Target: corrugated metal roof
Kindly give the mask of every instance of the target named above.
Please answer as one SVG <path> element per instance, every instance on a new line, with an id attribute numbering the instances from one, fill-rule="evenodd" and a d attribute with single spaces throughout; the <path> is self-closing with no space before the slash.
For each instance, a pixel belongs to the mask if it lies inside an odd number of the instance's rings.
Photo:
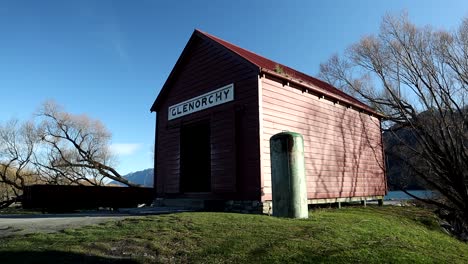
<path id="1" fill-rule="evenodd" d="M 271 60 L 235 45 L 205 32 L 196 29 L 195 31 L 218 43 L 233 52 L 244 58 L 244 59 L 257 66 L 262 70 L 266 70 L 272 73 L 277 72 L 279 67 L 283 75 L 309 84 L 324 90 L 326 92 L 346 100 L 355 105 L 373 113 L 379 114 L 372 109 L 370 107 L 351 96 L 325 82 L 284 65 Z"/>

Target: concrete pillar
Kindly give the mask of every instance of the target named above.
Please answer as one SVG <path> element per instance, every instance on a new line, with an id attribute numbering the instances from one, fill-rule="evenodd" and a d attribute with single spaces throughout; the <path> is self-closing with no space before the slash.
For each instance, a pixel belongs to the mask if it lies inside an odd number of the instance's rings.
<path id="1" fill-rule="evenodd" d="M 301 134 L 290 132 L 282 132 L 271 137 L 270 142 L 271 168 L 273 205 L 273 216 L 296 218 L 308 218 L 307 190 L 306 185 L 303 138 Z"/>

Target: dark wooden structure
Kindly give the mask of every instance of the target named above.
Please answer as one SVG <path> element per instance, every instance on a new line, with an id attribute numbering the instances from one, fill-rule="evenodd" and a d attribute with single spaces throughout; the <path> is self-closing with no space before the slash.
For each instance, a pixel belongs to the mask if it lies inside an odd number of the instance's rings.
<path id="1" fill-rule="evenodd" d="M 24 209 L 40 209 L 44 211 L 71 211 L 81 209 L 96 209 L 100 207 L 111 208 L 129 208 L 138 206 L 140 204 L 145 204 L 150 205 L 154 199 L 154 192 L 153 188 L 123 187 L 89 186 L 55 185 L 33 185 L 25 187 L 21 201 Z"/>
<path id="2" fill-rule="evenodd" d="M 156 113 L 155 188 L 157 197 L 161 199 L 186 198 L 207 200 L 238 201 L 251 201 L 255 204 L 271 201 L 270 159 L 268 140 L 273 134 L 287 130 L 303 134 L 305 142 L 308 197 L 310 203 L 335 202 L 356 200 L 379 199 L 386 193 L 386 188 L 380 128 L 381 116 L 366 105 L 326 83 L 290 68 L 265 58 L 201 31 L 195 30 L 150 110 Z"/>

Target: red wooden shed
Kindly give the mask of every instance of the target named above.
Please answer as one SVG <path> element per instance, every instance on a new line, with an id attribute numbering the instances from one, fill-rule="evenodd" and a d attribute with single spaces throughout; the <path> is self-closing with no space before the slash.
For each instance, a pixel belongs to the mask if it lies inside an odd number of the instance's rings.
<path id="1" fill-rule="evenodd" d="M 322 81 L 234 45 L 209 34 L 195 30 L 151 108 L 156 114 L 155 185 L 157 201 L 161 204 L 202 206 L 217 205 L 229 210 L 266 211 L 270 209 L 272 197 L 269 140 L 272 135 L 284 131 L 298 132 L 304 136 L 308 203 L 323 203 L 357 201 L 380 199 L 386 194 L 386 184 L 380 123 L 381 115 L 363 103 Z"/>

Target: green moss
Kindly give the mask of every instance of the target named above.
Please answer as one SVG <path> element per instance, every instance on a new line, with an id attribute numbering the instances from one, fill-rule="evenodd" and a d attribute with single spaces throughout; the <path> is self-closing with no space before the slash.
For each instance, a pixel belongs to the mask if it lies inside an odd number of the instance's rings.
<path id="1" fill-rule="evenodd" d="M 276 73 L 280 74 L 284 74 L 284 69 L 278 64 L 276 64 L 274 70 Z"/>

